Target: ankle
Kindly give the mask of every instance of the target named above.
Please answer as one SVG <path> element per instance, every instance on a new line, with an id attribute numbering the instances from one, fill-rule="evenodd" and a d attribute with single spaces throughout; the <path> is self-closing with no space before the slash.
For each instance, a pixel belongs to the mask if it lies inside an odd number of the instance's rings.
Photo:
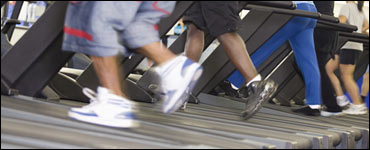
<path id="1" fill-rule="evenodd" d="M 246 84 L 246 88 L 247 87 L 252 83 L 254 82 L 261 81 L 262 80 L 262 76 L 259 74 L 250 81 Z"/>
<path id="2" fill-rule="evenodd" d="M 348 98 L 344 95 L 339 96 L 335 97 L 340 100 L 346 100 Z"/>

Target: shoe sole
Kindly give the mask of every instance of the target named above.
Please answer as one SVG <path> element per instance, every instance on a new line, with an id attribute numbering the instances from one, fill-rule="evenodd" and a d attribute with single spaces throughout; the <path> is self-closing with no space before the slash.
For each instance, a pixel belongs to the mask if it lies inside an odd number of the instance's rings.
<path id="1" fill-rule="evenodd" d="M 266 90 L 265 91 L 265 87 L 263 90 L 258 96 L 259 99 L 257 104 L 251 112 L 249 112 L 243 111 L 241 115 L 241 117 L 245 120 L 249 119 L 250 118 L 262 108 L 262 104 L 269 99 L 271 99 L 273 95 L 274 95 L 277 90 L 277 85 L 276 83 L 272 81 L 271 83 L 272 85 L 270 89 Z M 266 97 L 260 97 L 260 96 L 262 94 Z M 266 92 L 264 93 L 262 92 Z M 266 93 L 267 92 L 267 95 Z"/>
<path id="2" fill-rule="evenodd" d="M 366 112 L 352 113 L 343 112 L 344 114 L 351 115 L 364 115 L 368 113 L 367 110 Z"/>
<path id="3" fill-rule="evenodd" d="M 97 117 L 85 116 L 71 111 L 70 110 L 68 114 L 69 116 L 69 117 L 75 120 L 76 120 L 89 123 L 103 126 L 107 127 L 120 128 L 135 128 L 139 126 L 139 122 L 135 120 L 131 119 L 123 119 L 125 120 L 119 119 L 104 119 Z"/>
<path id="4" fill-rule="evenodd" d="M 188 100 L 190 91 L 192 91 L 196 85 L 203 72 L 203 70 L 201 66 L 199 66 L 201 65 L 197 66 L 191 79 L 187 85 L 185 89 L 176 91 L 176 92 L 181 93 L 179 92 L 183 93 L 179 96 L 175 97 L 168 101 L 172 101 L 176 100 L 176 102 L 171 105 L 168 109 L 163 108 L 163 112 L 167 114 L 170 114 L 180 109 L 184 103 Z"/>
<path id="5" fill-rule="evenodd" d="M 321 112 L 320 115 L 321 116 L 325 117 L 338 116 L 342 116 L 346 115 L 346 114 L 342 112 L 338 113 L 328 113 L 324 112 L 326 113 Z"/>

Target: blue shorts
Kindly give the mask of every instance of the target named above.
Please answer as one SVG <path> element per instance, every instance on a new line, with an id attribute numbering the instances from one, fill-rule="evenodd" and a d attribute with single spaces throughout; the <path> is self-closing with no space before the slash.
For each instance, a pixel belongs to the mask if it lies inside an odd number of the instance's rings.
<path id="1" fill-rule="evenodd" d="M 116 55 L 120 53 L 128 57 L 133 52 L 130 51 L 144 46 L 151 43 L 160 41 L 157 24 L 159 23 L 160 19 L 169 15 L 173 11 L 176 1 L 93 1 L 76 1 L 70 3 L 68 7 L 65 20 L 63 50 L 87 54 L 88 55 L 101 57 L 112 56 Z"/>

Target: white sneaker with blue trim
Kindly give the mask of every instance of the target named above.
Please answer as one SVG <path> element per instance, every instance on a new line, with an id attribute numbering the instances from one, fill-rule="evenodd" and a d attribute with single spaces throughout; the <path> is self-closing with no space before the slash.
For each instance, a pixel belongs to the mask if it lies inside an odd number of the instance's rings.
<path id="1" fill-rule="evenodd" d="M 164 103 L 162 107 L 162 111 L 167 114 L 172 113 L 176 111 L 188 100 L 190 93 L 194 88 L 201 75 L 202 75 L 203 69 L 200 64 L 194 62 L 184 56 L 179 56 L 174 59 L 170 61 L 163 65 L 159 66 L 153 69 L 160 75 L 161 79 L 161 89 L 163 97 Z"/>
<path id="2" fill-rule="evenodd" d="M 84 94 L 90 98 L 91 104 L 87 105 L 80 108 L 71 108 L 68 115 L 73 119 L 85 122 L 106 126 L 110 127 L 123 128 L 130 128 L 138 126 L 138 122 L 134 120 L 132 108 L 133 103 L 126 99 L 119 96 L 113 94 L 107 89 L 102 87 L 98 87 L 97 94 L 91 90 L 87 88 L 83 89 Z"/>

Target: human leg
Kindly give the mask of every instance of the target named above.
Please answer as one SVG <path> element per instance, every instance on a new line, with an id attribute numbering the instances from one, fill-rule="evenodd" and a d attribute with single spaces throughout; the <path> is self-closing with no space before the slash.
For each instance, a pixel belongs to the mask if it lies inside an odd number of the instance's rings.
<path id="1" fill-rule="evenodd" d="M 366 72 L 363 77 L 363 81 L 361 89 L 361 95 L 363 101 L 365 98 L 368 94 L 369 90 L 369 67 L 368 67 Z"/>
<path id="2" fill-rule="evenodd" d="M 92 62 L 93 60 L 93 65 L 96 72 L 101 85 L 101 86 L 105 87 L 109 89 L 115 94 L 124 97 L 128 98 L 127 97 L 122 91 L 121 86 L 119 81 L 118 72 L 117 60 L 116 56 L 104 57 L 91 56 Z"/>
<path id="3" fill-rule="evenodd" d="M 360 51 L 351 49 L 344 49 L 346 50 L 342 50 L 341 55 L 340 64 L 340 68 L 341 78 L 345 87 L 353 102 L 353 104 L 351 104 L 349 108 L 343 111 L 344 113 L 356 115 L 360 114 L 364 114 L 367 112 L 367 108 L 365 104 L 363 102 L 360 96 L 359 89 L 354 79 L 353 74 L 354 73 L 357 61 L 361 53 Z"/>
<path id="4" fill-rule="evenodd" d="M 335 57 L 334 59 L 330 59 L 328 63 L 327 62 L 326 67 L 325 65 L 326 71 L 334 88 L 335 92 L 337 96 L 343 96 L 344 94 L 343 90 L 342 90 L 340 81 L 334 72 L 339 68 L 339 55 L 335 55 Z"/>
<path id="5" fill-rule="evenodd" d="M 363 103 L 359 94 L 359 89 L 353 77 L 354 69 L 355 71 L 355 65 L 345 64 L 340 64 L 340 66 L 341 78 L 344 84 L 344 86 L 352 99 L 354 104 L 358 105 Z"/>
<path id="6" fill-rule="evenodd" d="M 317 116 L 321 114 L 319 110 L 321 106 L 322 101 L 321 92 L 321 78 L 318 63 L 314 46 L 313 37 L 313 28 L 308 28 L 298 33 L 289 40 L 292 47 L 297 64 L 303 75 L 305 84 L 306 96 L 306 104 L 308 106 L 301 109 L 293 110 L 298 113 L 302 113 L 306 115 Z"/>
<path id="7" fill-rule="evenodd" d="M 230 60 L 243 75 L 247 82 L 247 85 L 243 87 L 239 90 L 239 97 L 246 99 L 246 108 L 242 112 L 242 116 L 245 120 L 251 117 L 263 106 L 261 106 L 263 102 L 271 98 L 271 97 L 275 92 L 278 86 L 271 80 L 262 81 L 262 77 L 258 73 L 255 68 L 247 52 L 244 42 L 238 34 L 234 32 L 229 33 L 225 33 L 219 36 L 218 39 L 223 47 Z"/>
<path id="8" fill-rule="evenodd" d="M 353 101 L 353 105 L 352 103 L 349 108 L 343 111 L 344 113 L 348 114 L 357 115 L 362 114 L 366 114 L 367 112 L 367 108 L 365 104 L 363 102 L 361 98 L 359 93 L 359 89 L 354 79 L 353 78 L 353 73 L 355 69 L 355 65 L 345 64 L 340 64 L 341 76 L 343 82 L 346 89 Z"/>
<path id="9" fill-rule="evenodd" d="M 134 22 L 132 22 L 122 34 L 123 43 L 129 48 L 148 57 L 159 65 L 153 69 L 159 76 L 161 81 L 160 87 L 161 91 L 157 93 L 163 98 L 164 103 L 161 110 L 165 113 L 174 113 L 188 98 L 196 83 L 202 73 L 202 69 L 200 65 L 183 56 L 176 57 L 169 49 L 159 42 L 158 32 L 153 30 L 156 23 L 160 20 L 152 17 L 160 12 L 154 12 L 147 9 L 140 9 Z M 167 7 L 161 6 L 162 9 Z M 143 29 L 139 28 L 137 27 L 143 27 Z"/>
<path id="10" fill-rule="evenodd" d="M 336 100 L 338 105 L 342 107 L 343 107 L 349 104 L 350 103 L 346 96 L 345 96 L 342 88 L 341 83 L 339 79 L 335 73 L 335 70 L 339 69 L 340 56 L 339 55 L 335 55 L 334 59 L 330 59 L 328 63 L 326 64 L 325 68 L 328 75 L 331 83 L 333 87 L 336 94 Z"/>
<path id="11" fill-rule="evenodd" d="M 241 73 L 246 80 L 248 82 L 258 75 L 258 73 L 253 64 L 246 49 L 244 42 L 238 34 L 234 32 L 229 32 L 231 33 L 226 33 L 219 36 L 218 38 L 226 53 L 232 62 Z"/>
<path id="12" fill-rule="evenodd" d="M 92 104 L 80 108 L 72 108 L 69 113 L 69 116 L 75 119 L 88 122 L 107 126 L 128 128 L 135 125 L 132 112 L 132 105 L 134 104 L 125 98 L 121 97 L 119 93 L 120 85 L 118 79 L 118 71 L 114 56 L 120 52 L 127 55 L 131 53 L 127 48 L 148 56 L 161 66 L 159 68 L 161 74 L 171 73 L 175 72 L 179 74 L 183 73 L 188 82 L 177 86 L 180 87 L 188 87 L 196 82 L 197 78 L 192 78 L 195 76 L 199 77 L 201 73 L 197 69 L 201 70 L 200 66 L 188 61 L 185 58 L 175 59 L 175 55 L 166 48 L 159 41 L 158 31 L 154 31 L 155 27 L 161 17 L 165 16 L 167 7 L 169 14 L 174 5 L 174 2 L 144 2 L 150 7 L 141 8 L 136 11 L 129 11 L 132 12 L 140 12 L 140 15 L 131 15 L 131 17 L 135 16 L 135 21 L 132 19 L 117 19 L 122 16 L 106 15 L 112 17 L 103 22 L 98 22 L 98 24 L 108 23 L 104 26 L 114 26 L 108 29 L 118 29 L 122 35 L 115 40 L 111 40 L 112 35 L 119 35 L 116 33 L 109 33 L 108 37 L 103 37 L 108 33 L 104 32 L 103 36 L 95 36 L 91 35 L 86 32 L 82 37 L 88 43 L 95 43 L 88 47 L 87 52 L 94 57 L 95 62 L 94 66 L 103 85 L 110 89 L 98 87 L 98 94 L 94 93 L 90 90 L 84 89 L 84 93 L 91 98 Z M 186 97 L 184 88 L 180 92 L 176 91 L 173 95 L 166 94 L 167 97 L 173 101 L 179 101 L 182 97 Z M 139 2 L 111 2 L 116 7 L 126 8 L 130 4 L 141 6 Z M 168 7 L 161 5 L 162 11 L 155 10 L 156 13 L 150 12 L 154 5 L 160 5 L 166 3 Z M 66 43 L 66 45 L 74 45 L 67 48 L 75 47 L 80 39 L 75 39 L 70 43 Z M 179 64 L 176 68 L 181 68 L 173 72 L 172 64 Z M 173 103 L 169 108 L 172 112 L 176 110 L 173 105 L 178 105 Z M 89 2 L 79 2 L 79 4 L 89 4 Z M 109 42 L 110 41 L 118 42 L 110 45 Z M 94 29 L 99 28 L 95 25 L 91 25 Z M 178 90 L 177 87 L 172 86 L 173 90 Z M 184 63 L 179 63 L 175 60 L 180 60 Z M 176 81 L 185 81 L 180 78 Z M 124 47 L 116 45 L 124 44 Z M 109 47 L 115 44 L 117 47 Z M 160 11 L 165 14 L 158 14 Z M 103 42 L 106 38 L 108 42 Z M 143 31 L 138 34 L 137 31 Z M 130 17 L 130 13 L 126 14 Z M 133 10 L 133 7 L 128 8 Z M 98 46 L 100 41 L 101 46 Z M 116 10 L 121 10 L 120 8 Z"/>
<path id="13" fill-rule="evenodd" d="M 199 61 L 204 48 L 204 32 L 196 27 L 194 24 L 190 23 L 188 25 L 187 34 L 187 38 L 185 46 L 185 52 L 186 56 L 195 62 L 197 62 Z"/>

